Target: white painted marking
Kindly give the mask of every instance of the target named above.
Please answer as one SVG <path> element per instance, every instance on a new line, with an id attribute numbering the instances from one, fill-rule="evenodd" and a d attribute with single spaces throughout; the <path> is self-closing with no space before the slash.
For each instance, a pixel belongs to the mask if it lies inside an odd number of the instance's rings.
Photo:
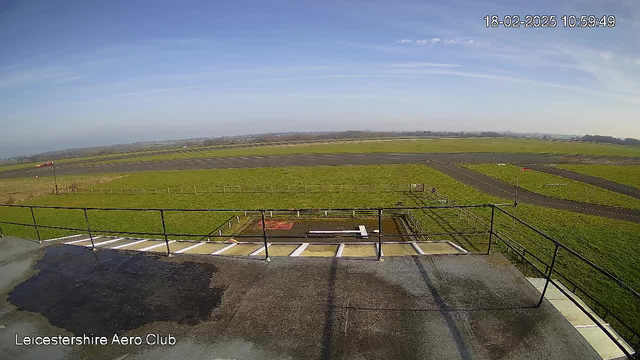
<path id="1" fill-rule="evenodd" d="M 162 246 L 166 246 L 166 242 L 160 242 L 162 243 L 158 244 L 143 248 L 144 249 L 140 249 L 137 251 L 145 252 Z M 170 241 L 168 241 L 168 244 L 171 244 L 177 242 L 174 240 Z"/>
<path id="2" fill-rule="evenodd" d="M 417 252 L 421 255 L 425 255 L 424 251 L 419 247 L 415 241 L 414 241 L 410 243 L 412 244 L 412 245 Z"/>
<path id="3" fill-rule="evenodd" d="M 467 253 L 469 252 L 465 250 L 465 249 L 461 247 L 456 244 L 449 241 L 447 241 L 447 243 L 457 249 L 463 253 Z"/>
<path id="4" fill-rule="evenodd" d="M 336 256 L 337 257 L 339 258 L 343 256 L 342 255 L 345 245 L 344 243 L 341 243 L 339 246 Z"/>
<path id="5" fill-rule="evenodd" d="M 350 233 L 361 233 L 361 231 L 359 230 L 337 230 L 333 231 L 309 231 L 310 234 L 331 234 Z"/>
<path id="6" fill-rule="evenodd" d="M 97 246 L 101 245 L 106 244 L 117 242 L 124 239 L 125 238 L 117 238 L 115 239 L 109 240 L 97 243 L 94 242 L 94 245 Z M 84 246 L 91 247 L 90 243 L 89 245 L 86 245 Z"/>
<path id="7" fill-rule="evenodd" d="M 118 249 L 132 245 L 134 245 L 142 243 L 148 241 L 146 240 L 141 240 L 130 243 L 124 244 L 113 247 L 110 249 Z"/>
<path id="8" fill-rule="evenodd" d="M 303 243 L 297 248 L 296 249 L 290 256 L 291 257 L 298 257 L 309 245 L 309 243 Z"/>
<path id="9" fill-rule="evenodd" d="M 66 244 L 73 244 L 85 241 L 90 241 L 90 238 L 86 238 L 86 239 L 77 240 L 69 242 L 64 243 Z M 95 237 L 94 240 L 97 238 L 98 238 L 100 237 Z"/>
<path id="10" fill-rule="evenodd" d="M 368 238 L 368 234 L 365 226 L 363 225 L 359 225 L 359 230 L 363 238 Z"/>
<path id="11" fill-rule="evenodd" d="M 175 252 L 176 254 L 179 253 L 183 253 L 187 251 L 191 250 L 205 244 L 207 242 L 200 242 L 196 244 L 183 249 L 179 250 Z"/>
<path id="12" fill-rule="evenodd" d="M 257 250 L 251 253 L 249 256 L 255 256 L 264 251 L 265 250 L 265 246 L 262 246 Z M 271 243 L 267 243 L 267 248 L 271 246 Z"/>
<path id="13" fill-rule="evenodd" d="M 212 253 L 211 255 L 216 255 L 220 254 L 225 251 L 237 245 L 237 243 L 233 243 L 229 245 Z"/>
<path id="14" fill-rule="evenodd" d="M 79 234 L 75 234 L 77 235 L 72 235 L 68 236 L 55 238 L 51 239 L 49 239 L 43 240 L 46 242 L 56 241 L 61 240 L 67 239 L 80 236 L 85 236 L 87 235 Z"/>

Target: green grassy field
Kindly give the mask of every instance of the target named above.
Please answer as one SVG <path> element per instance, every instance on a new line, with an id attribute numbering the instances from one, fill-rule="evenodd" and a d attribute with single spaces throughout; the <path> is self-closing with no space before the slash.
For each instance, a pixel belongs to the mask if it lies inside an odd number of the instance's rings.
<path id="1" fill-rule="evenodd" d="M 495 178 L 515 186 L 518 178 L 520 187 L 537 193 L 561 199 L 565 199 L 590 203 L 637 209 L 640 209 L 640 199 L 638 199 L 577 181 L 558 176 L 536 171 L 521 171 L 521 167 L 510 165 L 499 166 L 496 164 L 466 164 L 465 167 L 478 172 Z M 567 184 L 565 185 L 548 185 L 550 184 Z"/>
<path id="2" fill-rule="evenodd" d="M 600 165 L 568 164 L 561 164 L 557 166 L 563 169 L 607 179 L 612 181 L 640 188 L 640 166 L 605 165 Z"/>
<path id="3" fill-rule="evenodd" d="M 239 156 L 279 155 L 300 154 L 357 153 L 423 153 L 427 152 L 440 153 L 482 152 L 568 154 L 623 156 L 640 156 L 640 148 L 565 141 L 549 141 L 526 139 L 485 138 L 475 139 L 435 139 L 419 140 L 355 141 L 335 143 L 323 143 L 299 144 L 216 150 L 182 153 L 177 153 L 100 161 L 95 163 L 112 163 L 200 158 Z"/>
<path id="4" fill-rule="evenodd" d="M 129 174 L 125 177 L 95 187 L 172 187 L 246 183 L 253 184 L 355 184 L 394 184 L 425 183 L 436 187 L 441 194 L 462 203 L 501 203 L 503 199 L 490 197 L 427 166 L 419 165 L 386 165 L 380 166 L 305 167 L 151 172 Z M 393 206 L 401 197 L 400 193 L 299 193 L 164 195 L 73 195 L 45 196 L 25 203 L 30 204 L 86 207 L 164 208 L 307 208 Z M 617 276 L 636 289 L 640 289 L 640 265 L 636 260 L 640 247 L 637 236 L 640 232 L 640 224 L 626 222 L 521 204 L 516 211 L 518 216 L 536 226 Z M 640 328 L 640 304 L 572 258 L 566 253 L 560 253 L 558 269 L 596 295 L 597 299 L 628 319 L 636 328 Z M 240 226 L 235 216 L 244 216 L 237 212 L 205 213 L 169 213 L 165 214 L 168 232 L 209 234 L 221 229 L 224 234 L 230 234 Z M 90 211 L 90 220 L 93 231 L 107 230 L 142 232 L 162 232 L 159 212 Z M 542 259 L 549 261 L 553 251 L 551 244 L 521 225 L 516 225 L 504 215 L 498 214 L 496 218 L 496 229 L 516 240 Z M 414 211 L 415 216 L 427 232 L 464 231 L 477 228 L 455 210 Z M 39 225 L 63 226 L 85 228 L 84 214 L 79 210 L 62 210 L 36 209 L 35 214 Z M 0 208 L 0 218 L 6 221 L 31 223 L 31 215 L 28 209 Z M 469 249 L 482 251 L 487 241 L 487 235 L 473 237 L 452 236 L 448 237 Z M 35 239 L 34 230 L 13 225 L 2 225 L 4 233 Z M 436 204 L 427 194 L 402 195 L 405 205 L 424 204 Z M 49 238 L 70 234 L 66 231 L 42 229 L 42 237 Z M 489 219 L 490 209 L 479 209 L 474 212 L 485 219 Z M 230 221 L 233 225 L 230 230 L 227 225 Z"/>

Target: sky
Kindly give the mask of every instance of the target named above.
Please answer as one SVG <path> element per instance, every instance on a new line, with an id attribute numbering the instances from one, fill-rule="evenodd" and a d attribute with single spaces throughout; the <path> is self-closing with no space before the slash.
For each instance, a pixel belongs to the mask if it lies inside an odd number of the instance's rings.
<path id="1" fill-rule="evenodd" d="M 292 131 L 369 130 L 505 131 L 606 135 L 640 138 L 640 0 L 550 0 L 348 1 L 242 1 L 134 1 L 14 0 L 0 3 L 0 158 L 70 148 L 146 141 Z M 486 28 L 485 15 L 557 15 L 558 25 L 554 28 Z M 564 28 L 562 15 L 615 15 L 616 23 L 614 28 Z"/>

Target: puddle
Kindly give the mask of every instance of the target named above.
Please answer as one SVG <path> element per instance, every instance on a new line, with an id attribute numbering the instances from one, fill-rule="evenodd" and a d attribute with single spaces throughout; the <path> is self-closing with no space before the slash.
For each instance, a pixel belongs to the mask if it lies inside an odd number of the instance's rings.
<path id="1" fill-rule="evenodd" d="M 158 321 L 173 321 L 183 325 L 195 325 L 202 321 L 209 320 L 211 312 L 220 304 L 224 288 L 209 288 L 210 280 L 217 268 L 209 263 L 168 261 L 155 256 L 136 253 L 113 251 L 100 251 L 96 253 L 84 247 L 59 245 L 45 249 L 45 255 L 34 267 L 38 274 L 19 284 L 8 296 L 8 300 L 21 310 L 39 313 L 49 320 L 52 325 L 68 330 L 76 335 L 91 334 L 98 336 L 107 336 L 138 328 L 146 324 Z"/>

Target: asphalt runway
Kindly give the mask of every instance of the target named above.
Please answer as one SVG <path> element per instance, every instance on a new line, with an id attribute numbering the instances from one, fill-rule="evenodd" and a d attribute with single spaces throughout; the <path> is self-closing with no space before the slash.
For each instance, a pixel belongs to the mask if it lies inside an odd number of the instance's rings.
<path id="1" fill-rule="evenodd" d="M 416 163 L 482 163 L 492 162 L 509 163 L 544 164 L 571 163 L 598 163 L 632 165 L 640 165 L 640 158 L 633 158 L 594 156 L 527 154 L 467 153 L 422 153 L 418 154 L 404 153 L 365 153 L 361 154 L 312 154 L 236 157 L 201 158 L 105 164 L 80 164 L 72 163 L 56 165 L 56 174 L 61 175 L 134 172 L 172 170 L 280 167 L 287 166 L 328 166 L 351 165 L 370 165 Z M 0 172 L 0 179 L 36 176 L 52 176 L 51 168 L 37 168 L 33 167 Z"/>
<path id="2" fill-rule="evenodd" d="M 579 202 L 555 198 L 546 196 L 520 188 L 518 191 L 518 203 L 522 203 L 592 215 L 633 222 L 640 223 L 640 211 L 631 209 L 622 208 Z M 514 202 L 515 198 L 515 187 L 491 177 L 459 166 L 444 164 L 430 164 L 433 168 L 446 174 L 461 182 L 472 186 L 490 195 L 504 198 Z"/>

